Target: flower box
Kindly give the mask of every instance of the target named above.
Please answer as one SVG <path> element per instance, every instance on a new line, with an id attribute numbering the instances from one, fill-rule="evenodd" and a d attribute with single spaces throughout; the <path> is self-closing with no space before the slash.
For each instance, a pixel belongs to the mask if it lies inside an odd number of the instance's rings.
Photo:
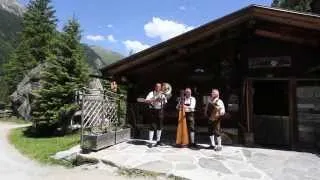
<path id="1" fill-rule="evenodd" d="M 130 128 L 126 128 L 124 129 L 119 129 L 115 131 L 111 131 L 100 134 L 85 134 L 82 136 L 81 147 L 82 149 L 87 150 L 97 151 L 110 146 L 124 142 L 129 140 L 131 136 L 131 130 Z"/>

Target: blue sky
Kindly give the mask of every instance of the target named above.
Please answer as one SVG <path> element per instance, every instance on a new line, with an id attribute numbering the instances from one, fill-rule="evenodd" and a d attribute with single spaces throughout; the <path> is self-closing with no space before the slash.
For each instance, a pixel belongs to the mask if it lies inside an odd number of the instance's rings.
<path id="1" fill-rule="evenodd" d="M 82 42 L 92 45 L 97 45 L 127 55 L 130 50 L 137 52 L 180 34 L 213 20 L 226 15 L 251 4 L 256 4 L 269 6 L 273 0 L 225 0 L 221 1 L 213 0 L 138 0 L 136 1 L 128 0 L 52 0 L 52 3 L 56 10 L 56 15 L 59 20 L 58 25 L 59 30 L 74 14 L 80 22 L 82 30 Z M 19 0 L 22 4 L 26 4 L 30 0 Z"/>

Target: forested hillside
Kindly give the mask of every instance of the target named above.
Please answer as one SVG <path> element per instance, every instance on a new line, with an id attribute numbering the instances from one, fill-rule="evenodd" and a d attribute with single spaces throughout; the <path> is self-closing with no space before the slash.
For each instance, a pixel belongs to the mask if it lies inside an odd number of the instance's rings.
<path id="1" fill-rule="evenodd" d="M 8 96 L 13 92 L 9 92 L 7 85 L 4 79 L 4 64 L 8 62 L 12 53 L 19 43 L 19 34 L 22 29 L 22 23 L 23 17 L 22 17 L 24 10 L 21 5 L 14 0 L 0 0 L 0 62 L 0 101 L 8 101 Z M 86 60 L 89 65 L 90 71 L 91 74 L 100 75 L 99 69 L 124 57 L 120 54 L 97 46 L 90 46 L 86 44 L 83 44 Z"/>

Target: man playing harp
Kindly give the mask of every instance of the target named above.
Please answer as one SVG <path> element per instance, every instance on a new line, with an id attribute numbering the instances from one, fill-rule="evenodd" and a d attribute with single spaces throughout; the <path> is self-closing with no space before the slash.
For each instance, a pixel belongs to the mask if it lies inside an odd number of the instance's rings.
<path id="1" fill-rule="evenodd" d="M 195 140 L 195 122 L 194 113 L 196 104 L 196 100 L 191 94 L 191 90 L 190 88 L 186 88 L 184 92 L 183 90 L 179 93 L 181 94 L 178 100 L 178 103 L 176 107 L 179 111 L 179 120 L 177 130 L 177 137 L 176 141 L 177 145 L 189 145 L 189 147 L 196 147 Z M 182 114 L 181 113 L 181 109 L 182 111 L 183 109 Z M 189 140 L 184 140 L 186 138 Z M 190 146 L 189 142 L 191 142 Z"/>

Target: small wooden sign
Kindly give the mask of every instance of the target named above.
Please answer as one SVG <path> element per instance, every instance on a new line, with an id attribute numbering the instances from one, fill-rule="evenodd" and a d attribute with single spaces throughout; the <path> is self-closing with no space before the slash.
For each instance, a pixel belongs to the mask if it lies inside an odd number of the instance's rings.
<path id="1" fill-rule="evenodd" d="M 265 68 L 269 68 L 286 67 L 290 67 L 291 65 L 291 57 L 289 56 L 280 56 L 278 57 L 261 57 L 249 58 L 248 61 L 248 66 L 250 69 Z"/>
<path id="2" fill-rule="evenodd" d="M 320 86 L 305 86 L 303 87 L 298 87 L 297 90 L 297 97 L 300 98 L 320 98 Z"/>

